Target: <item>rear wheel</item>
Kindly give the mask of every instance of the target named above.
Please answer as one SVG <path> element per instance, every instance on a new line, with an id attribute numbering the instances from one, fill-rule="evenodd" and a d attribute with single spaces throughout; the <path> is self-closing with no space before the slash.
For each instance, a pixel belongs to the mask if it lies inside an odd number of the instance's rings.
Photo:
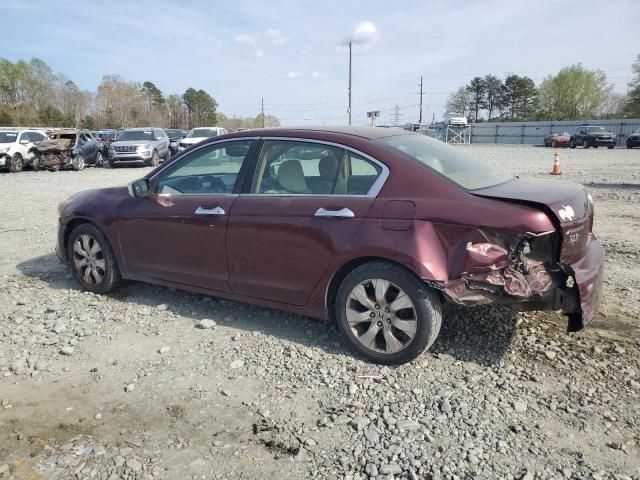
<path id="1" fill-rule="evenodd" d="M 587 139 L 583 140 L 583 147 L 584 149 L 588 149 L 590 145 L 589 144 Z"/>
<path id="2" fill-rule="evenodd" d="M 78 171 L 82 170 L 86 167 L 85 161 L 83 155 L 77 155 L 72 161 L 72 166 L 73 170 Z"/>
<path id="3" fill-rule="evenodd" d="M 573 139 L 571 139 L 569 145 L 571 149 L 575 149 L 576 147 L 575 140 Z"/>
<path id="4" fill-rule="evenodd" d="M 19 153 L 15 153 L 17 154 L 14 154 L 11 160 L 10 171 L 13 173 L 17 173 L 22 171 L 24 166 L 24 161 L 22 157 Z"/>
<path id="5" fill-rule="evenodd" d="M 411 361 L 432 345 L 438 335 L 441 325 L 441 305 L 438 296 L 413 274 L 399 266 L 383 262 L 371 262 L 358 267 L 346 276 L 338 289 L 335 305 L 335 312 L 338 325 L 351 347 L 371 361 L 383 364 L 400 364 Z"/>
<path id="6" fill-rule="evenodd" d="M 106 293 L 111 291 L 119 284 L 121 277 L 113 251 L 107 239 L 97 227 L 86 222 L 77 227 L 72 231 L 67 244 L 67 252 L 70 268 L 72 273 L 83 289 L 96 293 Z"/>

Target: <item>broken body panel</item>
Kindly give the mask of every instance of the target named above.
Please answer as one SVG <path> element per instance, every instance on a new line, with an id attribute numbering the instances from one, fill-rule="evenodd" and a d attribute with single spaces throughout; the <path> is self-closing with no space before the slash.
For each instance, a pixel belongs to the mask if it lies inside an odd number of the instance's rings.
<path id="1" fill-rule="evenodd" d="M 465 241 L 462 267 L 449 272 L 449 279 L 437 285 L 451 302 L 469 306 L 491 303 L 519 304 L 522 309 L 562 309 L 569 318 L 568 331 L 579 330 L 594 317 L 599 303 L 604 261 L 604 251 L 601 244 L 592 232 L 593 216 L 593 205 L 583 187 L 570 183 L 519 179 L 497 186 L 471 192 L 475 195 L 536 209 L 548 219 L 549 229 L 515 232 L 494 232 L 478 228 L 473 238 Z"/>

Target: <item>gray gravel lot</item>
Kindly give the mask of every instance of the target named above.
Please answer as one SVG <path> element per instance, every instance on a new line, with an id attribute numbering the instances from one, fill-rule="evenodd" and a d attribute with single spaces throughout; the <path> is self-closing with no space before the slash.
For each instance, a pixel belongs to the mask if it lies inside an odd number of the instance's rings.
<path id="1" fill-rule="evenodd" d="M 308 478 L 347 479 L 640 479 L 640 150 L 561 150 L 562 179 L 583 183 L 596 200 L 596 229 L 607 249 L 607 277 L 602 308 L 592 328 L 576 334 L 564 334 L 565 321 L 558 313 L 515 313 L 503 308 L 447 309 L 441 335 L 432 350 L 410 364 L 392 369 L 367 363 L 351 355 L 334 326 L 270 310 L 132 282 L 113 295 L 103 297 L 81 292 L 53 254 L 57 202 L 81 189 L 123 184 L 143 175 L 147 169 L 88 169 L 82 172 L 0 174 L 0 246 L 0 479 L 154 479 L 203 478 L 207 479 Z M 552 150 L 527 146 L 458 146 L 515 174 L 548 178 L 553 159 Z"/>

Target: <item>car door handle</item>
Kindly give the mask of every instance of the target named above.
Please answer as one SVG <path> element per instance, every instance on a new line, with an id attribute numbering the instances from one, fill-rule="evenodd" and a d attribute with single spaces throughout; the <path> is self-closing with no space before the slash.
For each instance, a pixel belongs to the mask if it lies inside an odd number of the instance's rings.
<path id="1" fill-rule="evenodd" d="M 347 208 L 343 208 L 338 210 L 328 210 L 324 208 L 319 208 L 315 213 L 316 218 L 317 217 L 343 218 L 351 218 L 355 217 L 354 212 Z"/>
<path id="2" fill-rule="evenodd" d="M 195 215 L 225 215 L 225 210 L 221 207 L 217 207 L 210 209 L 202 208 L 204 207 L 200 206 L 195 210 Z"/>

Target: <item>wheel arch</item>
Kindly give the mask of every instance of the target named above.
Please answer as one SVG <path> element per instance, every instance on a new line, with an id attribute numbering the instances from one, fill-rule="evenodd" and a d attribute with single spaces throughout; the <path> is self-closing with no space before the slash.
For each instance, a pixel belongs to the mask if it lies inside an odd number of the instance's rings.
<path id="1" fill-rule="evenodd" d="M 325 303 L 324 307 L 326 312 L 326 316 L 330 321 L 335 321 L 334 302 L 339 286 L 349 273 L 362 265 L 367 263 L 380 262 L 391 264 L 403 269 L 413 275 L 419 280 L 422 281 L 421 277 L 416 271 L 405 264 L 396 260 L 382 256 L 361 256 L 349 260 L 344 263 L 334 272 L 329 281 L 325 293 Z"/>
<path id="2" fill-rule="evenodd" d="M 97 223 L 89 218 L 81 217 L 75 217 L 66 224 L 63 234 L 64 244 L 64 254 L 68 261 L 69 259 L 68 244 L 71 233 L 78 227 L 85 224 L 89 224 L 98 229 L 109 243 L 112 250 L 114 252 L 115 258 L 119 268 L 123 267 L 122 266 L 113 241 L 104 229 Z"/>

